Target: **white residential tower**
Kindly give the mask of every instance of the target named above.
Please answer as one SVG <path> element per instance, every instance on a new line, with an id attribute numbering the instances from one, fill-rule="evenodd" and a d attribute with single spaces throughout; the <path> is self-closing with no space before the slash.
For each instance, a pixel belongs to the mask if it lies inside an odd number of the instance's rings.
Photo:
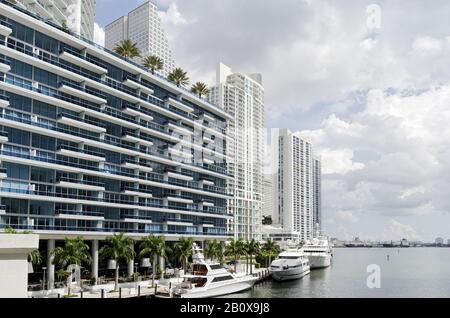
<path id="1" fill-rule="evenodd" d="M 127 39 L 135 43 L 141 52 L 141 58 L 136 58 L 135 62 L 141 63 L 143 57 L 151 55 L 155 55 L 161 58 L 164 62 L 164 67 L 160 74 L 166 76 L 174 69 L 175 64 L 169 44 L 158 13 L 158 7 L 153 3 L 148 1 L 130 12 L 125 16 L 119 18 L 105 27 L 105 48 L 112 49 L 120 42 Z"/>
<path id="2" fill-rule="evenodd" d="M 277 198 L 277 221 L 282 227 L 284 232 L 289 232 L 294 237 L 304 240 L 311 238 L 313 234 L 313 201 L 313 156 L 311 143 L 304 138 L 298 133 L 292 133 L 287 129 L 280 129 L 275 135 L 273 146 L 273 160 L 278 171 L 277 174 L 276 194 Z"/>
<path id="3" fill-rule="evenodd" d="M 69 30 L 92 41 L 94 34 L 95 8 L 96 0 L 15 0 L 10 2 L 12 2 L 48 21 L 51 21 L 61 26 L 65 25 Z"/>
<path id="4" fill-rule="evenodd" d="M 209 100 L 230 114 L 234 118 L 229 123 L 228 131 L 229 141 L 229 156 L 233 159 L 229 165 L 229 171 L 235 178 L 229 184 L 229 188 L 235 197 L 229 201 L 229 213 L 234 215 L 234 222 L 230 226 L 234 232 L 235 238 L 252 239 L 260 239 L 262 229 L 262 197 L 263 187 L 264 121 L 264 89 L 262 85 L 262 78 L 261 74 L 246 75 L 234 72 L 224 64 L 220 63 L 217 69 L 216 86 L 212 88 L 209 94 Z"/>

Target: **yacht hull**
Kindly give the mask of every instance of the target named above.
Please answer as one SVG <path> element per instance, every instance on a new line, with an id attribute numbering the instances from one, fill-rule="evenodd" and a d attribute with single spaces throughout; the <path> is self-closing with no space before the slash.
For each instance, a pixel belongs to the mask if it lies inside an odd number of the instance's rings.
<path id="1" fill-rule="evenodd" d="M 327 254 L 325 255 L 308 255 L 310 266 L 311 269 L 317 269 L 329 267 L 331 264 L 331 255 Z"/>
<path id="2" fill-rule="evenodd" d="M 310 267 L 298 267 L 294 268 L 285 269 L 277 270 L 272 269 L 272 278 L 277 281 L 284 281 L 300 279 L 310 273 Z"/>
<path id="3" fill-rule="evenodd" d="M 214 287 L 209 285 L 208 289 L 202 290 L 200 288 L 197 290 L 193 290 L 189 292 L 178 295 L 182 298 L 207 298 L 221 296 L 236 293 L 250 289 L 253 287 L 256 281 L 256 277 L 251 279 L 245 280 L 238 282 L 234 282 L 231 284 Z"/>

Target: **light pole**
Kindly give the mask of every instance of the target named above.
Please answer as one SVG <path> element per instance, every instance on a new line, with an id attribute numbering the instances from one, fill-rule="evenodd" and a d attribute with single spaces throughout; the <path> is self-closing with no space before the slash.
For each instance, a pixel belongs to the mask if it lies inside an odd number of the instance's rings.
<path id="1" fill-rule="evenodd" d="M 43 279 L 42 288 L 43 292 L 45 290 L 45 286 L 46 272 L 47 267 L 42 267 L 43 271 Z"/>

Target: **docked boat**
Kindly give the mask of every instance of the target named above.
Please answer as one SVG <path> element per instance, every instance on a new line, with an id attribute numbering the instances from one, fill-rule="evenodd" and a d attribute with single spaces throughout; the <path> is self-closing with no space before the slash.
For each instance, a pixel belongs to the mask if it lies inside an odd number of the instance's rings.
<path id="1" fill-rule="evenodd" d="M 310 267 L 308 258 L 304 252 L 300 249 L 296 248 L 290 248 L 285 251 L 281 252 L 275 260 L 271 264 L 271 271 L 273 279 L 280 281 L 285 281 L 290 280 L 299 279 L 310 273 Z"/>
<path id="2" fill-rule="evenodd" d="M 331 265 L 331 262 L 333 254 L 333 249 L 331 244 L 326 237 L 320 236 L 306 241 L 302 248 L 303 252 L 307 255 L 311 269 L 325 268 Z"/>
<path id="3" fill-rule="evenodd" d="M 173 286 L 170 291 L 170 297 L 177 298 L 204 298 L 220 296 L 240 292 L 252 288 L 258 278 L 256 277 L 244 274 L 231 273 L 218 263 L 212 262 L 207 262 L 204 257 L 201 249 L 194 243 L 193 264 L 193 269 L 192 274 L 182 276 L 183 281 L 180 283 Z"/>

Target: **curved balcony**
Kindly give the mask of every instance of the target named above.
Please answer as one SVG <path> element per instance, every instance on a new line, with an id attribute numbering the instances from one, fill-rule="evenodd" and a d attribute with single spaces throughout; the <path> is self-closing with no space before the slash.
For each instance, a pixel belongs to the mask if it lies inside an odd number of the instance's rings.
<path id="1" fill-rule="evenodd" d="M 2 19 L 0 19 L 0 35 L 4 36 L 5 37 L 9 36 L 12 32 L 12 28 L 11 24 Z"/>
<path id="2" fill-rule="evenodd" d="M 60 123 L 75 127 L 80 128 L 98 133 L 105 133 L 106 131 L 106 127 L 100 123 L 99 122 L 95 122 L 78 117 L 71 114 L 65 113 L 60 113 L 57 117 L 57 122 Z"/>
<path id="3" fill-rule="evenodd" d="M 105 191 L 105 184 L 101 183 L 83 180 L 73 179 L 74 178 L 61 177 L 57 177 L 55 185 L 57 186 L 67 188 L 80 189 L 90 191 Z"/>
<path id="4" fill-rule="evenodd" d="M 105 156 L 104 154 L 96 152 L 69 146 L 67 145 L 59 145 L 57 148 L 56 154 L 58 154 L 66 156 L 85 160 L 97 162 L 102 162 L 106 161 Z"/>

